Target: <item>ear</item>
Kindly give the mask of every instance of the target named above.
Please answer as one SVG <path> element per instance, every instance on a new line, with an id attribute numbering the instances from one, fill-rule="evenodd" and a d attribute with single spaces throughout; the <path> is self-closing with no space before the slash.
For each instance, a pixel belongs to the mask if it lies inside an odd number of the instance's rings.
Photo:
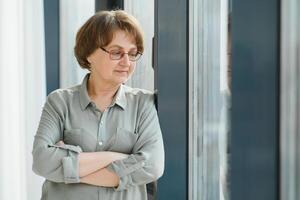
<path id="1" fill-rule="evenodd" d="M 90 56 L 85 59 L 89 62 L 90 65 L 92 63 L 91 60 Z"/>

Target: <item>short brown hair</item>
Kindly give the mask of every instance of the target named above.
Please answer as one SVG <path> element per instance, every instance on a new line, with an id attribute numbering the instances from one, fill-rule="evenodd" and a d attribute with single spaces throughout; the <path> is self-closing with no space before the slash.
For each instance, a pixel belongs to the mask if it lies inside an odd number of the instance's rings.
<path id="1" fill-rule="evenodd" d="M 78 62 L 81 67 L 89 69 L 90 64 L 87 60 L 87 57 L 93 53 L 97 48 L 107 46 L 112 40 L 115 32 L 119 30 L 124 31 L 133 36 L 136 42 L 137 50 L 142 54 L 144 50 L 144 42 L 143 33 L 141 28 L 138 22 L 135 18 L 124 11 L 120 10 L 114 10 L 112 11 L 101 11 L 92 16 L 78 31 L 76 37 L 76 42 L 74 50 L 75 56 Z"/>

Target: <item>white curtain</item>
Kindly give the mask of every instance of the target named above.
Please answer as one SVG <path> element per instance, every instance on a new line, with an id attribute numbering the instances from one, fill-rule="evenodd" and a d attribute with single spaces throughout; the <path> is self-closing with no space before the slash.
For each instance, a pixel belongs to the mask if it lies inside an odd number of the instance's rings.
<path id="1" fill-rule="evenodd" d="M 89 18 L 95 13 L 95 0 L 64 0 L 59 2 L 60 10 L 60 87 L 65 88 L 70 87 L 77 84 L 81 82 L 84 76 L 89 70 L 83 70 L 78 64 L 74 55 L 75 38 L 78 30 L 84 23 Z"/>
<path id="2" fill-rule="evenodd" d="M 0 102 L 0 185 L 0 200 L 38 200 L 40 197 L 41 185 L 42 179 L 32 173 L 31 167 L 32 161 L 31 152 L 33 139 L 38 123 L 43 103 L 44 103 L 46 94 L 45 89 L 44 27 L 43 20 L 43 0 L 0 0 Z"/>

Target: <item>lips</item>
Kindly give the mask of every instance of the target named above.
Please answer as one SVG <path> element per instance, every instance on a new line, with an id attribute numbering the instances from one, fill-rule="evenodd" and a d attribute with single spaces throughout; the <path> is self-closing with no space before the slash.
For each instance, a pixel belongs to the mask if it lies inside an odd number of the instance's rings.
<path id="1" fill-rule="evenodd" d="M 125 72 L 128 73 L 128 71 L 114 70 L 117 72 L 121 73 Z"/>

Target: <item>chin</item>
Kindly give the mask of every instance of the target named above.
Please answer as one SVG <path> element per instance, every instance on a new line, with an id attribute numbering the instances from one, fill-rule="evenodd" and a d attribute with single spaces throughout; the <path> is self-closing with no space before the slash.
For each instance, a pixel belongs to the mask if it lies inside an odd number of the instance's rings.
<path id="1" fill-rule="evenodd" d="M 123 83 L 127 82 L 128 78 L 129 77 L 122 77 L 121 79 L 121 77 L 115 80 L 115 82 L 119 84 L 123 84 Z"/>

